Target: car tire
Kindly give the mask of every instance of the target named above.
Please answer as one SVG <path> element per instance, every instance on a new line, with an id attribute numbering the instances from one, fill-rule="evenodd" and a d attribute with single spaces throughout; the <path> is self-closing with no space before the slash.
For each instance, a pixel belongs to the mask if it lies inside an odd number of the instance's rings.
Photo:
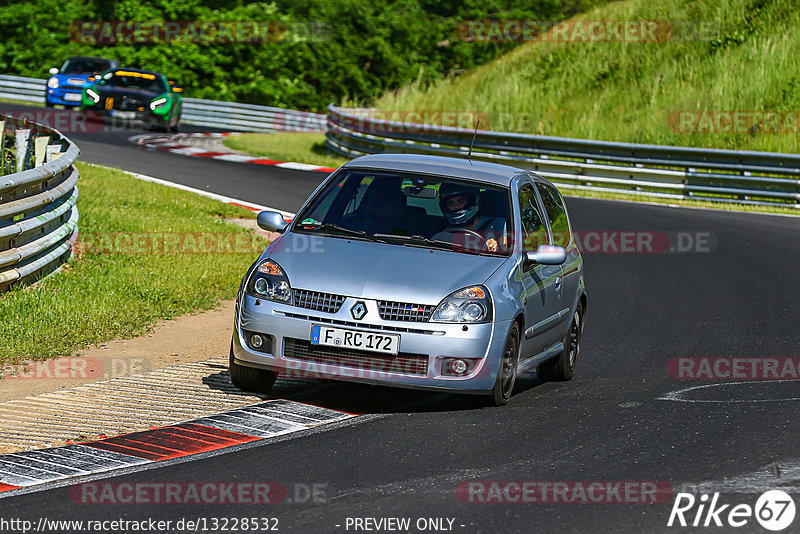
<path id="1" fill-rule="evenodd" d="M 233 385 L 243 391 L 266 394 L 271 390 L 277 378 L 277 374 L 273 371 L 245 366 L 236 363 L 233 351 L 233 347 L 231 345 L 229 367 L 230 378 Z"/>
<path id="2" fill-rule="evenodd" d="M 497 406 L 502 406 L 508 403 L 512 393 L 516 379 L 519 354 L 519 329 L 517 323 L 514 321 L 508 334 L 497 376 L 490 398 L 492 405 Z"/>
<path id="3" fill-rule="evenodd" d="M 584 323 L 584 313 L 582 305 L 579 303 L 574 314 L 568 331 L 563 342 L 564 348 L 558 356 L 540 364 L 537 373 L 542 380 L 549 381 L 567 381 L 573 378 L 577 366 L 580 350 L 581 340 Z"/>
<path id="4" fill-rule="evenodd" d="M 45 101 L 45 107 L 48 108 L 54 108 L 55 104 L 51 103 L 47 101 Z"/>

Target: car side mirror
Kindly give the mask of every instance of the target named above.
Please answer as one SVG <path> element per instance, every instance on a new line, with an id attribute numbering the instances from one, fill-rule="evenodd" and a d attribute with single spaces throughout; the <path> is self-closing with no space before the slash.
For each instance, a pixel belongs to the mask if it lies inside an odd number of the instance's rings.
<path id="1" fill-rule="evenodd" d="M 528 262 L 537 264 L 548 265 L 562 265 L 566 260 L 566 250 L 562 247 L 550 245 L 540 245 L 535 251 L 526 253 L 526 258 Z"/>
<path id="2" fill-rule="evenodd" d="M 264 230 L 272 232 L 276 232 L 283 233 L 288 226 L 288 225 L 281 215 L 277 212 L 273 211 L 260 211 L 257 217 L 257 225 Z"/>
<path id="3" fill-rule="evenodd" d="M 48 70 L 51 75 L 54 75 L 58 73 L 60 71 L 56 68 L 54 67 Z"/>

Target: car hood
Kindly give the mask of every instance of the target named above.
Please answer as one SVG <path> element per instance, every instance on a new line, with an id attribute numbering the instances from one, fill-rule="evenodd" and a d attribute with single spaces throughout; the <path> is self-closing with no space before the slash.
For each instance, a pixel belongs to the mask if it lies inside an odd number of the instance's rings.
<path id="1" fill-rule="evenodd" d="M 440 250 L 300 234 L 288 233 L 275 242 L 264 252 L 284 269 L 293 288 L 332 293 L 346 296 L 424 304 L 437 304 L 450 293 L 467 286 L 481 284 L 509 258 L 504 257 L 481 256 Z"/>
<path id="2" fill-rule="evenodd" d="M 58 80 L 60 85 L 69 85 L 82 86 L 91 84 L 87 79 L 93 75 L 89 74 L 64 73 L 59 73 L 53 76 Z"/>

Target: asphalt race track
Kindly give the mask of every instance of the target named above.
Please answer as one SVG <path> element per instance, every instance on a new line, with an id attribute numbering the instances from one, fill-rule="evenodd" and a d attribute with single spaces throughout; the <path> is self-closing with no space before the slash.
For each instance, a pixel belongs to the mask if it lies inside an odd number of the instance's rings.
<path id="1" fill-rule="evenodd" d="M 362 415 L 345 423 L 240 447 L 233 451 L 126 473 L 107 479 L 118 482 L 278 481 L 288 489 L 288 501 L 271 505 L 212 505 L 82 504 L 71 498 L 66 485 L 0 499 L 3 515 L 36 521 L 44 515 L 52 519 L 150 519 L 276 517 L 281 532 L 357 532 L 351 518 L 405 518 L 451 518 L 453 532 L 678 532 L 692 529 L 666 526 L 675 495 L 656 503 L 474 503 L 455 490 L 468 481 L 536 481 L 540 482 L 649 481 L 669 484 L 676 493 L 687 485 L 703 483 L 722 494 L 720 503 L 755 505 L 758 495 L 769 489 L 800 486 L 800 381 L 676 380 L 667 374 L 668 361 L 673 358 L 730 357 L 755 358 L 800 357 L 799 218 L 690 209 L 575 198 L 567 199 L 575 231 L 582 235 L 619 232 L 653 232 L 674 237 L 680 232 L 704 243 L 699 251 L 651 253 L 584 252 L 589 307 L 576 379 L 567 383 L 541 383 L 533 372 L 520 378 L 509 406 L 489 409 L 477 399 L 358 385 L 331 383 L 296 395 L 290 399 Z M 325 174 L 196 159 L 138 149 L 125 140 L 137 130 L 99 134 L 71 134 L 82 150 L 82 160 L 110 165 L 292 212 Z M 753 518 L 737 532 L 765 532 Z M 305 499 L 305 487 L 322 488 L 317 499 Z M 22 108 L 3 104 L 0 112 Z"/>

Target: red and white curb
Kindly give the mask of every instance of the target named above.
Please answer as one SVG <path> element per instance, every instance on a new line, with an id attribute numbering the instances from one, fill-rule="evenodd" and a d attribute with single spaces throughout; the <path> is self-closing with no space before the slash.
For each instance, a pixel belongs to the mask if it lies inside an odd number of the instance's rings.
<path id="1" fill-rule="evenodd" d="M 0 455 L 0 496 L 13 495 L 16 490 L 65 479 L 102 473 L 162 461 L 190 456 L 293 433 L 352 418 L 353 414 L 286 400 L 271 400 L 171 425 L 100 440 L 45 449 Z"/>
<path id="2" fill-rule="evenodd" d="M 306 171 L 319 171 L 329 173 L 334 172 L 334 168 L 296 162 L 287 162 L 252 156 L 244 154 L 196 147 L 189 144 L 191 139 L 212 139 L 217 138 L 221 139 L 234 133 L 194 133 L 190 134 L 156 135 L 146 134 L 134 136 L 128 140 L 145 149 L 164 151 L 180 155 L 233 162 L 273 166 L 283 168 Z"/>

